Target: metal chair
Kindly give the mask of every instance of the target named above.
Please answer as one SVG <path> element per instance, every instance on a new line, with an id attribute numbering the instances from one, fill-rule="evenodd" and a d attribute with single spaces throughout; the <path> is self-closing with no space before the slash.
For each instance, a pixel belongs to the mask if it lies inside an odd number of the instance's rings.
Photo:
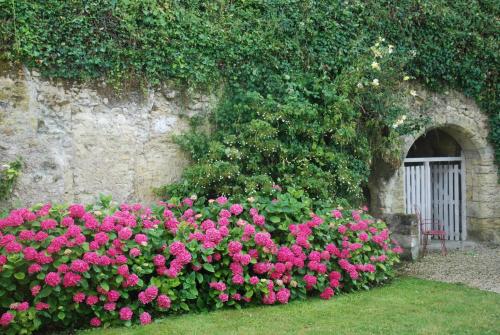
<path id="1" fill-rule="evenodd" d="M 434 236 L 440 240 L 442 253 L 445 257 L 447 255 L 447 251 L 445 243 L 446 239 L 446 233 L 444 225 L 441 221 L 433 219 L 423 219 L 419 208 L 415 205 L 415 212 L 419 224 L 420 234 L 420 243 L 423 247 L 422 255 L 425 255 L 427 251 L 427 245 L 429 237 L 431 238 Z"/>

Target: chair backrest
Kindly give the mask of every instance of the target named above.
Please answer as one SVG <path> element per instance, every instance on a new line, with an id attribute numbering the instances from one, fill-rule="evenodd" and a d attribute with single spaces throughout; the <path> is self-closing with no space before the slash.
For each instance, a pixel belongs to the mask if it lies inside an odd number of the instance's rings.
<path id="1" fill-rule="evenodd" d="M 417 217 L 419 228 L 421 232 L 426 232 L 424 231 L 432 230 L 432 223 L 431 221 L 427 221 L 422 218 L 422 215 L 420 210 L 418 206 L 414 204 L 414 208 L 415 214 Z"/>
<path id="2" fill-rule="evenodd" d="M 416 215 L 419 222 L 420 224 L 421 220 L 421 213 L 417 205 L 414 205 L 414 209 L 415 215 Z"/>

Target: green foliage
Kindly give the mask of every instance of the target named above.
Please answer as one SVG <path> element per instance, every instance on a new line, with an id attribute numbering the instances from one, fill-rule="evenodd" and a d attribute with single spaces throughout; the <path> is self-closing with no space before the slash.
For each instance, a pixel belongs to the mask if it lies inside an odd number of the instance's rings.
<path id="1" fill-rule="evenodd" d="M 5 167 L 0 171 L 0 200 L 4 200 L 8 198 L 12 191 L 16 181 L 21 171 L 23 165 L 21 159 L 18 159 L 3 166 Z"/>
<path id="2" fill-rule="evenodd" d="M 181 182 L 158 190 L 161 195 L 203 193 L 211 196 L 218 193 L 237 194 L 269 190 L 275 182 L 285 187 L 300 187 L 316 199 L 340 197 L 355 201 L 360 198 L 374 159 L 381 159 L 395 166 L 398 162 L 398 135 L 412 131 L 420 125 L 420 120 L 407 121 L 395 130 L 394 126 L 404 113 L 397 99 L 404 91 L 399 84 L 404 73 L 436 90 L 446 87 L 455 88 L 474 98 L 490 117 L 490 137 L 500 162 L 500 121 L 498 97 L 499 40 L 499 7 L 496 1 L 461 0 L 341 1 L 285 0 L 272 1 L 130 0 L 115 1 L 91 0 L 85 2 L 49 0 L 41 2 L 0 0 L 0 50 L 5 58 L 21 61 L 49 76 L 77 79 L 105 78 L 118 85 L 137 78 L 146 85 L 154 85 L 166 80 L 173 80 L 192 88 L 216 88 L 223 86 L 225 91 L 220 105 L 211 117 L 213 131 L 208 135 L 199 130 L 177 140 L 193 157 L 194 165 L 187 170 Z M 392 43 L 392 53 L 380 55 L 370 48 L 377 42 L 386 52 Z M 380 86 L 372 85 L 374 78 L 379 80 Z M 381 69 L 370 65 L 376 60 Z"/>
<path id="3" fill-rule="evenodd" d="M 2 335 L 52 333 L 57 330 L 87 327 L 96 322 L 104 327 L 130 325 L 142 321 L 142 313 L 147 312 L 155 318 L 188 312 L 200 312 L 227 307 L 239 308 L 261 304 L 283 304 L 313 296 L 329 299 L 335 294 L 364 290 L 387 283 L 394 277 L 394 267 L 402 250 L 391 237 L 385 223 L 370 216 L 362 210 L 333 210 L 323 204 L 313 207 L 311 201 L 302 192 L 282 193 L 276 191 L 275 198 L 261 196 L 234 203 L 223 197 L 213 201 L 172 198 L 170 202 L 149 209 L 138 204 L 116 206 L 109 196 L 101 195 L 98 204 L 80 205 L 38 205 L 31 209 L 21 208 L 12 210 L 0 225 L 3 246 L 0 250 L 0 316 L 2 320 Z M 122 317 L 123 307 L 134 313 L 125 321 Z M 29 242 L 29 248 L 16 241 Z M 5 321 L 10 314 L 10 322 Z"/>
<path id="4" fill-rule="evenodd" d="M 490 131 L 489 136 L 496 152 L 496 162 L 500 167 L 500 112 L 499 91 L 500 47 L 498 31 L 500 31 L 500 6 L 496 0 L 477 1 L 462 0 L 456 1 L 435 0 L 429 1 L 407 0 L 398 2 L 388 1 L 376 1 L 364 7 L 377 14 L 368 17 L 368 26 L 375 31 L 384 31 L 384 36 L 389 40 L 397 41 L 398 48 L 416 54 L 406 66 L 407 71 L 432 89 L 439 91 L 448 87 L 454 88 L 475 99 L 483 111 L 489 115 Z"/>

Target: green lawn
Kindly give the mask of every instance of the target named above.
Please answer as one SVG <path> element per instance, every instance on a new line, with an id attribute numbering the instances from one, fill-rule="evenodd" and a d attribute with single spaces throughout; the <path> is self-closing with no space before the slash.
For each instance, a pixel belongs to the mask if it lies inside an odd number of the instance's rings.
<path id="1" fill-rule="evenodd" d="M 500 294 L 481 291 L 463 286 L 411 278 L 399 278 L 389 285 L 369 291 L 343 295 L 328 301 L 313 299 L 307 301 L 293 302 L 285 306 L 259 307 L 236 310 L 225 310 L 208 313 L 196 314 L 165 318 L 145 327 L 136 326 L 129 328 L 102 329 L 80 332 L 81 335 L 176 334 L 271 334 L 275 335 L 284 334 L 424 334 L 500 334 Z"/>

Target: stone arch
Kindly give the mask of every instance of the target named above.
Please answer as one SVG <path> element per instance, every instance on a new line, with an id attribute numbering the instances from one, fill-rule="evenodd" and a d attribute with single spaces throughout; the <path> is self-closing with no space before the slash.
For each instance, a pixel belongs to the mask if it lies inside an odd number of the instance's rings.
<path id="1" fill-rule="evenodd" d="M 445 94 L 437 94 L 419 90 L 415 101 L 410 104 L 410 113 L 424 115 L 428 117 L 430 121 L 425 128 L 416 133 L 402 138 L 401 157 L 402 163 L 415 141 L 430 131 L 438 129 L 451 136 L 459 145 L 465 158 L 464 164 L 466 191 L 465 197 L 466 209 L 466 223 L 468 235 L 468 239 L 493 241 L 500 242 L 500 189 L 498 169 L 494 161 L 494 151 L 488 140 L 488 120 L 473 101 L 456 92 Z M 405 209 L 404 201 L 405 197 L 403 184 L 404 168 L 403 163 L 397 169 L 381 175 L 377 170 L 386 169 L 383 163 L 375 163 L 369 185 L 371 196 L 371 208 L 375 214 L 404 213 Z M 423 112 L 424 101 L 427 106 Z"/>

